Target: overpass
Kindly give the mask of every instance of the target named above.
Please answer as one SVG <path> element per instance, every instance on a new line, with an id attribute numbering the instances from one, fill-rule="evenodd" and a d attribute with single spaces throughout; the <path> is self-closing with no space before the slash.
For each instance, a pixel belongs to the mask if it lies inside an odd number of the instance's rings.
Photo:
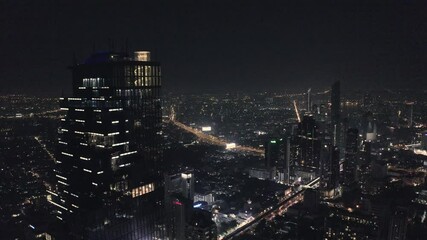
<path id="1" fill-rule="evenodd" d="M 320 181 L 320 176 L 310 182 L 306 185 L 300 190 L 276 204 L 276 205 L 265 210 L 260 213 L 254 218 L 249 221 L 245 222 L 245 224 L 238 227 L 229 233 L 222 237 L 220 237 L 221 240 L 225 240 L 232 239 L 237 236 L 246 232 L 259 223 L 263 219 L 273 219 L 276 215 L 280 214 L 288 208 L 299 202 L 303 200 L 303 194 L 307 188 L 316 188 Z"/>

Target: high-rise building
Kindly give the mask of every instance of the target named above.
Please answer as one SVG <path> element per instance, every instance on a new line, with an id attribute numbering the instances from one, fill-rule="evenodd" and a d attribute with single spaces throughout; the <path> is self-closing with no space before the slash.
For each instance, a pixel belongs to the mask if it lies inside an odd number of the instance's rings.
<path id="1" fill-rule="evenodd" d="M 335 148 L 331 149 L 331 161 L 330 166 L 331 170 L 330 179 L 330 186 L 331 186 L 335 188 L 339 187 L 340 173 L 340 165 L 339 150 L 337 147 L 333 147 Z"/>
<path id="2" fill-rule="evenodd" d="M 322 192 L 323 197 L 328 198 L 332 198 L 336 197 L 339 193 L 340 167 L 339 151 L 337 147 L 330 144 L 323 144 L 321 151 L 321 169 L 320 175 L 321 179 L 320 188 Z"/>
<path id="3" fill-rule="evenodd" d="M 281 168 L 283 168 L 285 164 L 285 141 L 282 140 L 284 139 L 279 139 L 273 138 L 275 139 L 269 139 L 271 140 L 265 142 L 264 147 L 265 145 L 265 166 L 268 168 L 276 167 Z"/>
<path id="4" fill-rule="evenodd" d="M 287 137 L 285 140 L 286 145 L 285 146 L 285 157 L 284 176 L 284 183 L 289 184 L 291 183 L 291 180 L 290 180 L 292 168 L 294 165 L 294 159 L 291 152 L 292 152 L 292 148 L 291 137 Z"/>
<path id="5" fill-rule="evenodd" d="M 358 178 L 357 174 L 359 165 L 358 162 L 358 130 L 354 128 L 350 128 L 347 132 L 346 141 L 345 158 L 343 168 L 344 166 L 344 171 L 343 175 L 344 179 L 344 185 L 347 187 L 354 185 L 358 179 Z"/>
<path id="6" fill-rule="evenodd" d="M 320 150 L 321 148 L 320 141 L 318 138 L 318 131 L 316 122 L 312 115 L 305 115 L 300 124 L 299 122 L 297 133 L 298 134 L 296 140 L 300 146 L 300 150 L 299 155 L 297 159 L 297 164 L 300 166 L 312 168 L 318 170 L 320 165 Z"/>
<path id="7" fill-rule="evenodd" d="M 312 88 L 308 89 L 307 94 L 307 112 L 311 112 L 312 110 L 312 98 L 311 93 L 311 89 Z"/>
<path id="8" fill-rule="evenodd" d="M 338 146 L 340 146 L 339 140 L 340 138 L 340 131 L 341 115 L 341 111 L 340 90 L 340 83 L 341 82 L 338 81 L 334 82 L 331 88 L 331 127 L 331 131 L 333 134 L 333 145 Z"/>
<path id="9" fill-rule="evenodd" d="M 50 202 L 57 207 L 56 213 L 57 218 L 73 226 L 73 234 L 87 238 L 109 237 L 104 239 L 117 239 L 113 236 L 122 239 L 138 239 L 131 236 L 146 238 L 154 237 L 154 211 L 162 200 L 161 175 L 162 158 L 161 143 L 161 68 L 158 62 L 151 61 L 149 52 L 141 51 L 130 56 L 125 53 L 105 52 L 95 53 L 82 63 L 71 66 L 73 92 L 71 97 L 61 99 L 60 104 L 65 116 L 62 120 L 58 132 L 58 156 L 54 170 L 57 181 L 57 189 L 52 189 Z M 121 229 L 121 236 L 114 233 L 121 224 L 133 229 Z M 149 220 L 142 219 L 134 220 L 139 216 L 151 216 Z"/>
<path id="10" fill-rule="evenodd" d="M 165 203 L 166 227 L 167 235 L 169 239 L 185 240 L 185 230 L 191 216 L 193 207 L 194 197 L 194 174 L 192 170 L 186 169 L 182 171 L 180 169 L 173 174 L 165 174 Z"/>

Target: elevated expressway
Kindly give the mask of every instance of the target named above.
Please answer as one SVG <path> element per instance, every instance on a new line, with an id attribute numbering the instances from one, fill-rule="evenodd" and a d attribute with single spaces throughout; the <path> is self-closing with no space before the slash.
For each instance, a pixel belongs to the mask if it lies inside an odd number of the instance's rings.
<path id="1" fill-rule="evenodd" d="M 226 240 L 231 239 L 242 234 L 246 232 L 257 225 L 260 221 L 264 219 L 269 220 L 280 214 L 285 211 L 290 207 L 299 202 L 303 200 L 303 194 L 307 188 L 317 188 L 321 178 L 316 178 L 306 185 L 300 190 L 285 198 L 274 206 L 264 210 L 255 217 L 241 225 L 229 232 L 224 236 L 220 237 L 221 240 Z"/>

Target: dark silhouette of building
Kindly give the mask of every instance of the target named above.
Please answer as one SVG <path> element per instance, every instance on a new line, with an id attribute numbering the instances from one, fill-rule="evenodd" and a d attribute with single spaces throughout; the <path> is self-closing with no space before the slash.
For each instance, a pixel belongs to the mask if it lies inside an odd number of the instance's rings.
<path id="1" fill-rule="evenodd" d="M 358 130 L 354 128 L 350 128 L 347 132 L 346 139 L 345 158 L 343 167 L 344 167 L 343 179 L 344 181 L 343 182 L 344 186 L 349 187 L 354 186 L 358 180 L 358 178 L 357 174 L 359 165 L 358 162 Z"/>
<path id="2" fill-rule="evenodd" d="M 188 225 L 187 224 L 186 235 L 186 239 L 199 240 L 216 240 L 217 238 L 217 228 L 215 222 L 212 220 L 211 213 L 207 211 L 199 209 L 194 209 L 191 219 Z"/>
<path id="3" fill-rule="evenodd" d="M 339 187 L 340 173 L 340 165 L 339 150 L 337 147 L 333 147 L 331 150 L 331 161 L 330 166 L 331 170 L 330 179 L 330 186 L 335 188 Z"/>
<path id="4" fill-rule="evenodd" d="M 192 213 L 194 198 L 194 175 L 193 170 L 185 169 L 176 171 L 174 174 L 165 174 L 165 203 L 166 227 L 167 235 L 169 239 L 185 240 L 185 232 L 186 226 L 190 220 Z"/>
<path id="5" fill-rule="evenodd" d="M 61 99 L 60 104 L 65 116 L 62 120 L 58 133 L 58 157 L 54 171 L 57 178 L 57 189 L 52 189 L 52 198 L 50 202 L 57 207 L 56 214 L 57 218 L 66 223 L 76 238 L 81 237 L 88 239 L 137 239 L 154 237 L 157 212 L 163 196 L 162 183 L 161 118 L 161 71 L 159 63 L 151 61 L 149 52 L 134 52 L 134 56 L 129 56 L 125 53 L 106 52 L 96 53 L 86 59 L 83 63 L 72 66 L 73 90 L 72 97 Z"/>
<path id="6" fill-rule="evenodd" d="M 316 122 L 312 115 L 305 115 L 302 120 L 298 125 L 297 134 L 296 140 L 300 148 L 299 155 L 296 162 L 299 166 L 311 168 L 318 170 L 320 165 L 320 154 L 321 148 L 320 141 L 318 138 L 318 131 Z"/>
<path id="7" fill-rule="evenodd" d="M 340 83 L 341 82 L 338 81 L 334 82 L 331 88 L 331 127 L 332 127 L 331 131 L 333 134 L 333 145 L 338 146 L 340 146 L 340 141 L 339 143 L 340 137 L 340 133 L 341 115 L 341 111 L 340 90 Z"/>
<path id="8" fill-rule="evenodd" d="M 320 201 L 320 194 L 318 190 L 309 188 L 304 192 L 304 196 L 303 203 L 304 208 L 310 211 L 316 211 L 319 209 Z"/>
<path id="9" fill-rule="evenodd" d="M 321 179 L 320 188 L 323 193 L 323 197 L 330 198 L 335 197 L 338 192 L 340 177 L 340 166 L 339 151 L 337 147 L 330 144 L 323 144 L 321 152 L 321 171 L 320 175 Z"/>
<path id="10" fill-rule="evenodd" d="M 269 169 L 273 167 L 284 167 L 285 162 L 284 157 L 284 152 L 285 148 L 283 139 L 272 139 L 270 140 L 265 142 L 264 147 L 265 145 L 265 166 Z"/>
<path id="11" fill-rule="evenodd" d="M 407 229 L 408 223 L 408 211 L 406 208 L 398 207 L 392 212 L 388 231 L 388 240 L 405 240 L 406 238 Z"/>

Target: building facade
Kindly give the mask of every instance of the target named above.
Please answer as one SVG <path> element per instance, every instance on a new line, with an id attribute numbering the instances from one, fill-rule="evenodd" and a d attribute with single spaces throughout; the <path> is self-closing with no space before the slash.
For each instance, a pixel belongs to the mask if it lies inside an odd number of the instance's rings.
<path id="1" fill-rule="evenodd" d="M 67 223 L 78 222 L 71 227 L 76 234 L 86 237 L 107 232 L 108 225 L 115 226 L 122 222 L 133 221 L 136 225 L 129 229 L 118 235 L 118 239 L 141 239 L 130 235 L 151 236 L 153 229 L 144 225 L 154 221 L 142 220 L 134 221 L 138 215 L 150 215 L 153 209 L 160 203 L 162 189 L 161 112 L 161 68 L 158 62 L 151 61 L 149 52 L 135 52 L 133 57 L 125 53 L 103 52 L 94 54 L 81 63 L 71 67 L 73 82 L 73 97 L 61 98 L 60 105 L 65 116 L 62 120 L 58 132 L 58 156 L 54 170 L 57 181 L 57 187 L 51 191 L 51 203 L 57 207 L 56 218 Z M 106 235 L 104 239 L 115 239 Z"/>

